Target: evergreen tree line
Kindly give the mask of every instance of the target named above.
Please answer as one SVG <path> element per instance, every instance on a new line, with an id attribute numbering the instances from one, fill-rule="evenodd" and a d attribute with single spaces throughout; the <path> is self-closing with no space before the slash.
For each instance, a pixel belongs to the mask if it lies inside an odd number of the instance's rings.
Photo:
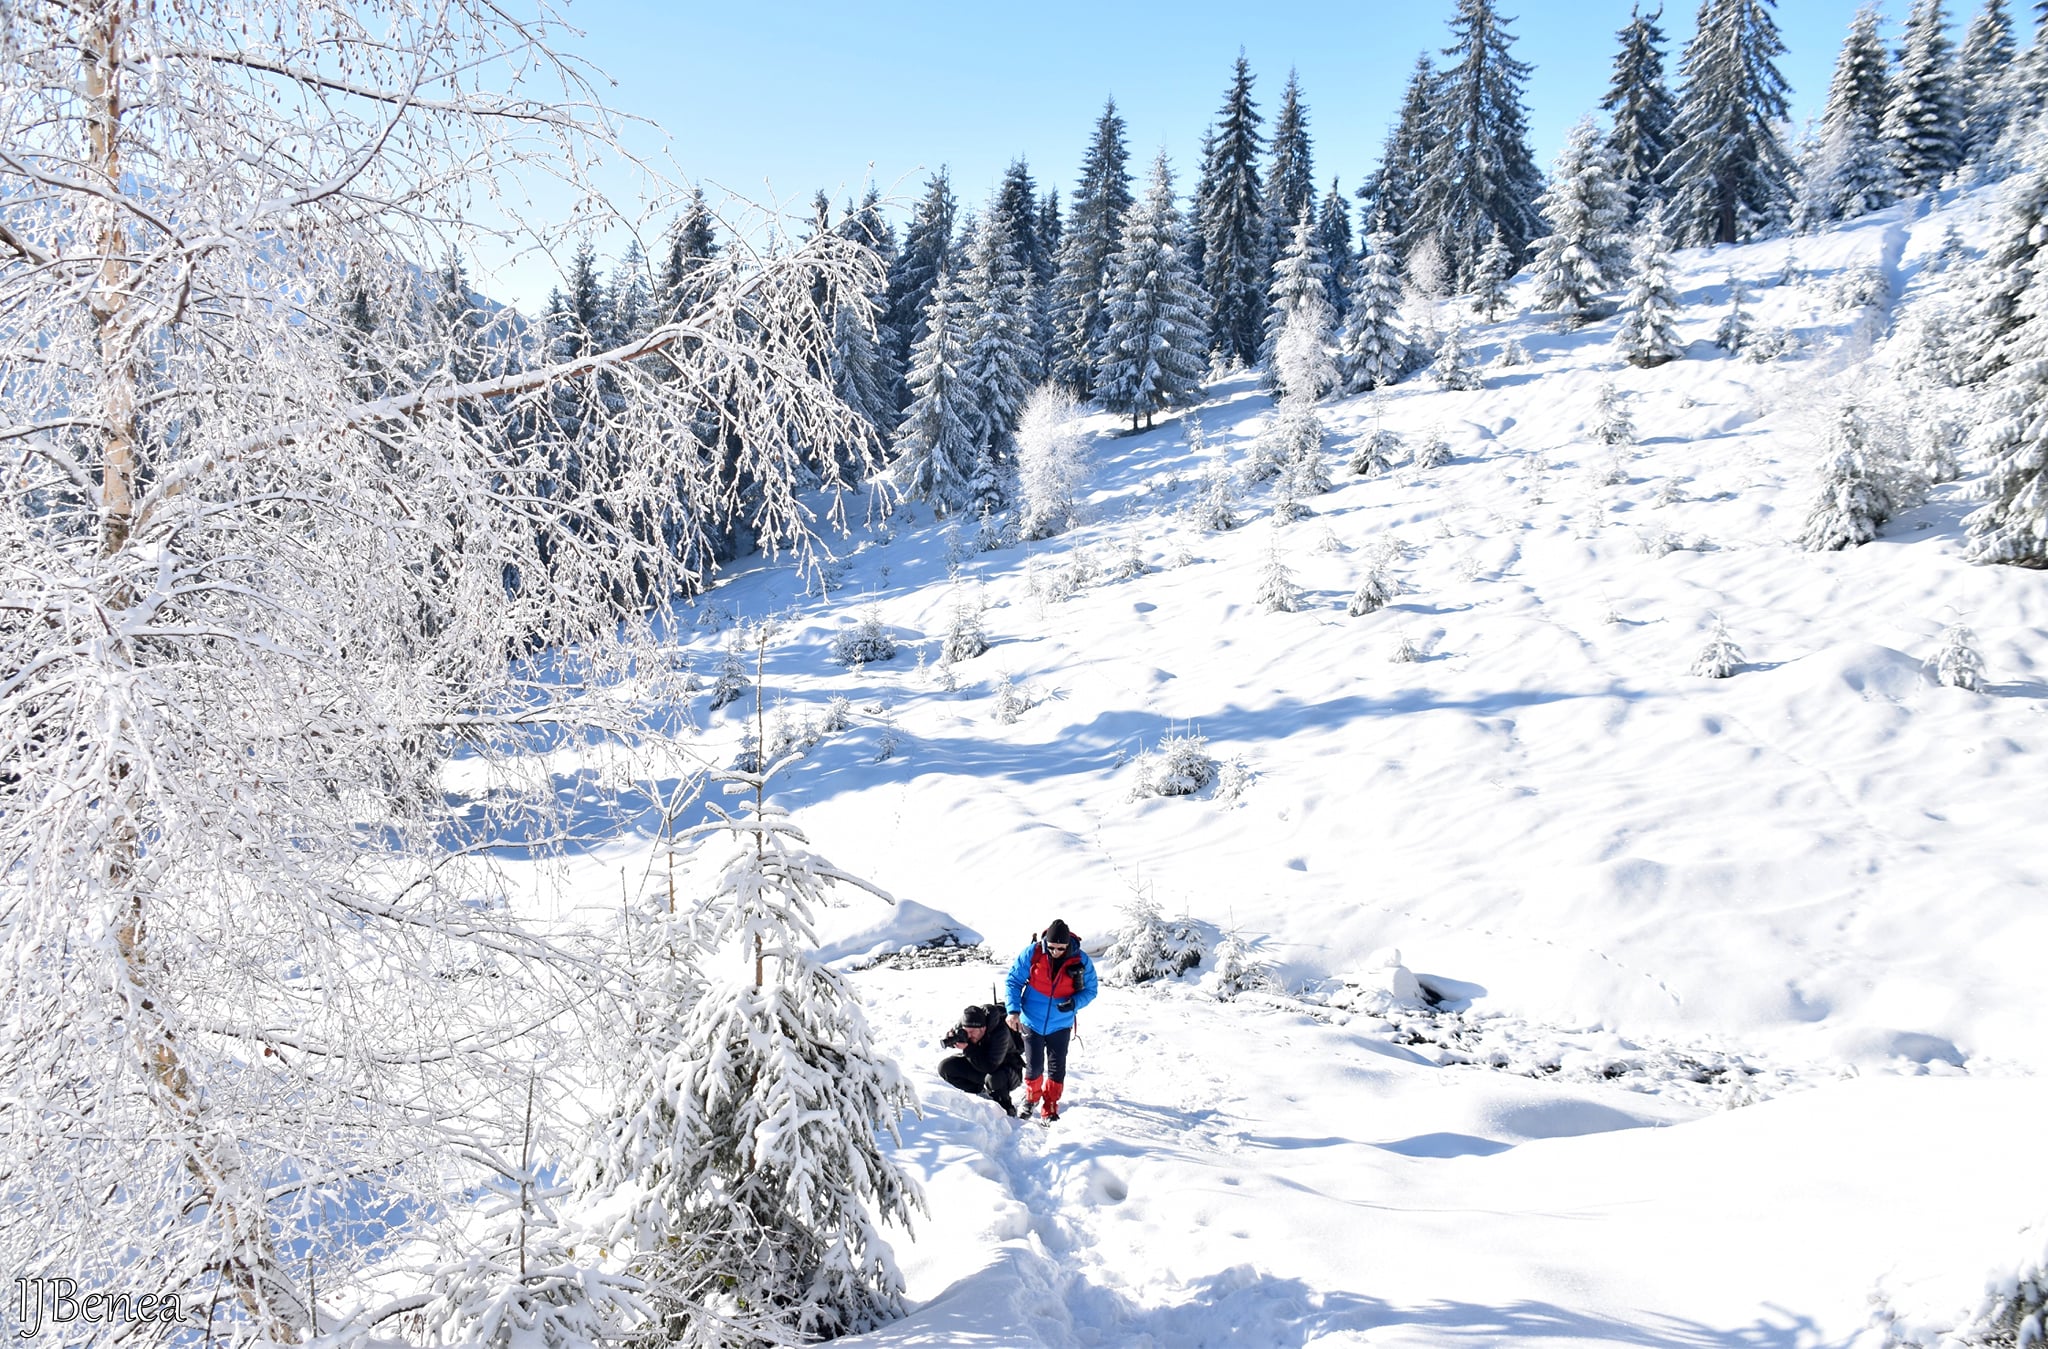
<path id="1" fill-rule="evenodd" d="M 999 511 L 1010 503 L 1018 423 L 1029 390 L 1046 382 L 1130 419 L 1133 429 L 1193 399 L 1212 364 L 1271 368 L 1287 314 L 1274 289 L 1308 273 L 1319 277 L 1347 391 L 1377 387 L 1405 376 L 1460 332 L 1436 332 L 1438 304 L 1465 298 L 1490 321 L 1512 276 L 1531 271 L 1537 304 L 1573 325 L 1601 314 L 1599 297 L 1633 284 L 1655 309 L 1669 248 L 1741 241 L 1870 211 L 1944 181 L 1968 165 L 1996 171 L 2048 104 L 2048 53 L 2018 49 L 2006 0 L 1985 0 L 1959 44 L 1948 38 L 1945 0 L 1914 0 L 1896 53 L 1886 51 L 1875 8 L 1851 24 L 1819 125 L 1793 145 L 1779 60 L 1785 51 L 1769 0 L 1702 0 L 1674 90 L 1667 83 L 1662 11 L 1635 10 L 1619 34 L 1603 116 L 1576 126 L 1546 181 L 1528 146 L 1524 90 L 1530 69 L 1496 0 L 1454 0 L 1449 43 L 1419 56 L 1377 165 L 1351 202 L 1334 176 L 1319 191 L 1305 93 L 1291 71 L 1269 129 L 1241 54 L 1204 138 L 1191 194 L 1177 199 L 1162 155 L 1141 189 L 1133 182 L 1125 125 L 1112 99 L 1097 119 L 1074 191 L 1039 189 L 1026 160 L 977 209 L 962 210 L 944 167 L 932 174 L 899 238 L 872 191 L 835 218 L 820 192 L 814 224 L 875 248 L 886 263 L 886 286 L 870 294 L 820 297 L 820 314 L 833 325 L 833 376 L 878 443 L 890 447 L 901 487 L 945 512 Z M 689 302 L 689 279 L 718 249 L 701 197 L 681 216 L 653 267 L 636 253 L 601 282 L 592 256 L 579 252 L 548 316 L 548 343 L 558 354 L 602 330 L 612 340 Z M 1675 354 L 1658 313 L 1633 321 L 1622 344 L 1627 358 L 1652 365 Z M 578 447 L 564 455 L 572 467 L 602 458 L 602 447 Z M 576 447 L 580 427 L 554 428 Z"/>

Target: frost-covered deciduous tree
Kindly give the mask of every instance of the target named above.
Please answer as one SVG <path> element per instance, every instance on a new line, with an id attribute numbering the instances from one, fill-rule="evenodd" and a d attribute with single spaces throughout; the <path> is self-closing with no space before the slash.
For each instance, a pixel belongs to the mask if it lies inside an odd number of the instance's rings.
<path id="1" fill-rule="evenodd" d="M 548 13 L 520 22 L 494 4 L 322 0 L 229 6 L 82 0 L 0 9 L 0 762 L 0 1003 L 10 1008 L 0 1160 L 15 1221 L 0 1231 L 0 1264 L 21 1275 L 217 1298 L 235 1336 L 288 1344 L 413 1307 L 363 1269 L 379 1252 L 459 1250 L 466 1199 L 518 1156 L 519 1108 L 508 1096 L 560 1048 L 566 1008 L 605 984 L 599 966 L 516 918 L 481 846 L 511 831 L 542 853 L 568 837 L 579 796 L 536 759 L 541 745 L 634 746 L 674 698 L 652 624 L 618 606 L 621 595 L 663 600 L 699 583 L 710 531 L 740 518 L 769 546 L 802 545 L 810 525 L 798 492 L 845 477 L 815 446 L 872 444 L 829 384 L 831 331 L 817 289 L 874 289 L 875 256 L 830 234 L 762 256 L 738 241 L 694 272 L 703 300 L 625 344 L 557 360 L 516 344 L 478 380 L 452 378 L 447 329 L 395 322 L 468 218 L 514 247 L 553 242 L 477 208 L 507 178 L 557 176 L 594 202 L 581 167 L 618 152 L 612 122 Z M 533 424 L 564 405 L 619 450 L 616 473 L 570 476 Z M 300 1242 L 339 1188 L 380 1239 Z M 440 770 L 459 745 L 488 789 L 451 789 Z M 352 295 L 373 323 L 342 321 Z"/>
<path id="2" fill-rule="evenodd" d="M 1028 541 L 1048 538 L 1069 528 L 1075 519 L 1078 489 L 1087 469 L 1083 450 L 1086 442 L 1079 404 L 1062 386 L 1049 383 L 1035 388 L 1026 403 L 1017 429 L 1018 475 L 1021 500 L 1018 526 L 1020 537 Z"/>
<path id="3" fill-rule="evenodd" d="M 1316 241 L 1310 216 L 1305 211 L 1293 228 L 1288 245 L 1275 268 L 1275 278 L 1271 289 L 1269 314 L 1272 372 L 1283 399 L 1312 404 L 1337 385 L 1338 372 L 1328 345 L 1336 317 L 1327 300 L 1328 265 Z"/>
<path id="4" fill-rule="evenodd" d="M 1628 364 L 1648 368 L 1669 362 L 1683 353 L 1673 324 L 1679 301 L 1670 277 L 1670 249 L 1663 226 L 1661 208 L 1653 205 L 1643 218 L 1636 237 L 1632 259 L 1633 275 L 1614 345 Z"/>

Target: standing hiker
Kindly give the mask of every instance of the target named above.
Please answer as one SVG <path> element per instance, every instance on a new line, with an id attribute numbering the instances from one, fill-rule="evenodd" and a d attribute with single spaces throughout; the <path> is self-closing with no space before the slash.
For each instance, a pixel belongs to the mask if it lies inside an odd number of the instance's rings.
<path id="1" fill-rule="evenodd" d="M 1068 1049 L 1078 1012 L 1096 998 L 1097 980 L 1094 965 L 1064 921 L 1056 919 L 1015 960 L 1007 975 L 1008 1026 L 1023 1033 L 1026 1060 L 1024 1113 L 1027 1117 L 1041 1107 L 1044 1120 L 1057 1120 L 1066 1073 Z"/>
<path id="2" fill-rule="evenodd" d="M 991 1097 L 1012 1117 L 1018 1113 L 1011 1096 L 1023 1075 L 1023 1056 L 1014 1032 L 1002 1019 L 1003 1008 L 995 1004 L 967 1006 L 960 1021 L 941 1042 L 944 1047 L 960 1050 L 940 1062 L 939 1073 L 951 1085 L 967 1093 Z"/>

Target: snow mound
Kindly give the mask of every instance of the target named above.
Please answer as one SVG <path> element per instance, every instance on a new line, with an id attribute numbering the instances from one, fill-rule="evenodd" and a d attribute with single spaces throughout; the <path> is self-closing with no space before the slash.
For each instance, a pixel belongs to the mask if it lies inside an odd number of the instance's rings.
<path id="1" fill-rule="evenodd" d="M 976 947 L 983 943 L 982 935 L 946 913 L 912 901 L 898 901 L 889 914 L 879 921 L 818 947 L 813 957 L 827 967 L 843 971 L 860 968 L 906 949 Z"/>

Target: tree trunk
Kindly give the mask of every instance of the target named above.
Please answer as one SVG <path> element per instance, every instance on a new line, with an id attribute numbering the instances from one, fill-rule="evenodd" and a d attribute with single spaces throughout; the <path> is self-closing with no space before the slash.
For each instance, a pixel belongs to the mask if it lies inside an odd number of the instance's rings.
<path id="1" fill-rule="evenodd" d="M 149 1098 L 202 1196 L 221 1249 L 209 1263 L 235 1291 L 259 1336 L 286 1344 L 299 1338 L 294 1324 L 304 1307 L 287 1278 L 277 1276 L 262 1185 L 248 1172 L 233 1142 L 207 1121 L 202 1091 L 192 1078 L 154 989 L 143 886 L 137 874 L 143 848 L 135 822 L 143 808 L 128 761 L 116 753 L 104 805 L 112 820 L 103 858 L 105 887 L 121 907 L 115 937 L 127 1029 L 147 1081 Z M 139 469 L 138 389 L 143 368 L 137 324 L 127 315 L 131 249 L 120 207 L 109 199 L 95 241 L 102 262 L 89 302 L 101 364 L 97 403 L 103 427 L 100 556 L 115 562 L 130 542 Z M 91 167 L 113 195 L 121 192 L 122 42 L 136 0 L 108 0 L 87 22 L 82 48 Z M 132 608 L 135 598 L 116 566 L 110 566 L 102 601 L 111 614 Z M 108 645 L 108 659 L 125 668 L 133 658 L 125 642 Z"/>

